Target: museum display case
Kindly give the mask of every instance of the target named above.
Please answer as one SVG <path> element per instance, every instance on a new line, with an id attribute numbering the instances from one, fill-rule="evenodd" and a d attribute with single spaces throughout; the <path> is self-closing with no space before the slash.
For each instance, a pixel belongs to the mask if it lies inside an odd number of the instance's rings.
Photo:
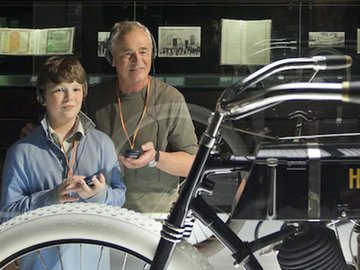
<path id="1" fill-rule="evenodd" d="M 188 87 L 226 86 L 258 68 L 266 63 L 284 58 L 309 56 L 317 54 L 343 53 L 351 55 L 354 60 L 351 74 L 355 75 L 359 65 L 357 57 L 357 34 L 360 6 L 350 1 L 292 1 L 233 1 L 66 1 L 62 2 L 50 1 L 2 1 L 0 8 L 0 27 L 4 28 L 37 29 L 75 27 L 75 34 L 73 40 L 73 53 L 80 57 L 89 74 L 92 83 L 96 83 L 104 77 L 113 75 L 113 70 L 101 55 L 106 37 L 101 35 L 109 31 L 115 21 L 128 20 L 137 20 L 148 26 L 158 45 L 158 56 L 155 62 L 155 74 L 175 85 Z M 14 80 L 4 80 L 4 75 L 31 76 L 35 75 L 44 57 L 40 56 L 9 54 L 2 52 L 0 60 L 1 85 L 15 84 Z M 251 53 L 266 51 L 266 61 L 243 61 L 235 51 L 236 46 Z M 250 24 L 241 29 L 241 37 L 231 39 L 240 28 L 234 28 L 235 22 L 255 22 L 267 21 L 266 34 L 258 31 L 263 25 L 250 29 Z M 198 54 L 182 54 L 177 52 L 192 49 L 197 44 Z M 228 63 L 224 55 L 232 50 L 234 62 Z M 32 84 L 30 80 L 17 77 L 18 84 Z M 230 29 L 226 26 L 225 21 L 232 21 Z M 247 34 L 242 34 L 247 26 Z M 228 43 L 239 42 L 235 46 Z M 173 50 L 172 54 L 164 51 Z M 191 32 L 194 27 L 196 32 Z"/>
<path id="2" fill-rule="evenodd" d="M 345 265 L 343 254 L 352 255 L 351 262 L 360 267 L 359 223 L 360 204 L 357 199 L 360 191 L 359 96 L 360 76 L 360 0 L 145 0 L 141 1 L 89 0 L 48 1 L 42 0 L 1 0 L 0 5 L 0 179 L 7 148 L 19 139 L 21 129 L 27 123 L 37 123 L 45 108 L 36 101 L 35 84 L 40 67 L 48 56 L 60 54 L 73 54 L 78 56 L 87 73 L 90 88 L 115 77 L 115 70 L 105 58 L 109 31 L 115 22 L 135 19 L 148 27 L 156 42 L 156 54 L 150 74 L 181 90 L 187 102 L 199 139 L 206 127 L 208 132 L 201 139 L 197 156 L 187 179 L 183 184 L 179 198 L 167 220 L 161 223 L 163 237 L 159 246 L 142 228 L 150 231 L 151 223 L 139 221 L 139 216 L 131 210 L 130 215 L 90 206 L 91 211 L 71 204 L 52 206 L 45 214 L 40 210 L 11 224 L 2 234 L 21 251 L 4 246 L 0 257 L 14 259 L 26 252 L 45 247 L 49 244 L 90 243 L 107 244 L 120 250 L 126 262 L 138 257 L 143 270 L 145 261 L 162 270 L 174 245 L 192 230 L 193 217 L 198 218 L 211 233 L 206 232 L 203 238 L 191 235 L 196 241 L 190 242 L 201 249 L 213 247 L 215 235 L 235 259 L 234 266 L 255 265 L 246 269 L 261 269 L 252 258 L 255 252 L 268 256 L 270 252 L 279 254 L 279 264 L 290 262 L 302 270 L 304 262 L 318 266 L 337 261 Z M 318 233 L 318 229 L 333 227 L 335 231 L 347 222 L 354 224 L 349 237 L 349 253 L 343 244 L 324 256 L 315 252 L 338 246 L 345 238 L 337 239 Z M 235 221 L 259 221 L 254 229 L 254 240 L 251 245 L 235 237 L 244 224 Z M 302 256 L 302 235 L 310 235 L 310 241 L 319 235 L 322 241 L 327 241 L 325 248 L 317 248 Z M 282 221 L 281 230 L 269 235 L 258 233 L 264 221 Z M 285 238 L 290 240 L 302 258 L 286 256 L 286 244 L 281 243 Z M 177 258 L 175 254 L 176 269 L 183 269 L 185 260 Z M 197 260 L 202 258 L 186 249 L 185 256 Z M 25 236 L 28 231 L 35 231 L 40 237 L 31 236 L 30 242 Z M 348 57 L 331 58 L 331 56 L 350 56 L 353 62 L 348 66 Z M 72 215 L 74 222 L 62 215 L 62 211 Z M 271 73 L 271 62 L 278 67 L 277 72 Z M 357 249 L 352 250 L 351 241 L 356 241 Z M 227 225 L 219 221 L 216 214 L 226 221 Z M 153 251 L 147 255 L 149 245 Z M 332 66 L 326 70 L 324 63 Z M 160 251 L 154 256 L 157 246 Z M 310 60 L 311 65 L 302 64 Z"/>

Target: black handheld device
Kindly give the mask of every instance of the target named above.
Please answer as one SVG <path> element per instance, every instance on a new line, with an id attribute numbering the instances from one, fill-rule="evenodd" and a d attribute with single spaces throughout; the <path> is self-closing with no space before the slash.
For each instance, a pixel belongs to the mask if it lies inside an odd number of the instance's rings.
<path id="1" fill-rule="evenodd" d="M 93 186 L 94 184 L 92 179 L 94 175 L 95 176 L 97 177 L 100 173 L 104 172 L 101 170 L 97 172 L 92 174 L 91 175 L 84 178 L 85 181 L 88 186 Z"/>
<path id="2" fill-rule="evenodd" d="M 94 175 L 88 176 L 84 178 L 85 181 L 88 186 L 93 186 L 94 184 L 92 179 L 95 174 Z"/>
<path id="3" fill-rule="evenodd" d="M 140 157 L 142 153 L 142 151 L 138 149 L 126 149 L 125 152 L 124 156 L 127 158 L 132 158 L 136 159 Z"/>

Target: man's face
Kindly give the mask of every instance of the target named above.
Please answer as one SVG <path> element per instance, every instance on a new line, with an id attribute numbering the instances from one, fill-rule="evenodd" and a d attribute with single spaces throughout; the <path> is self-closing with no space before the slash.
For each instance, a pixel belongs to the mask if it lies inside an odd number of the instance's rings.
<path id="1" fill-rule="evenodd" d="M 70 123 L 75 120 L 81 108 L 83 97 L 83 86 L 75 81 L 71 83 L 65 83 L 55 84 L 51 83 L 47 85 L 46 89 L 45 98 L 45 103 L 47 114 L 48 120 L 53 128 L 59 125 Z"/>
<path id="2" fill-rule="evenodd" d="M 123 36 L 122 40 L 117 40 L 114 47 L 114 51 L 113 64 L 115 65 L 119 79 L 120 87 L 125 88 L 130 88 L 130 91 L 134 91 L 133 87 L 141 86 L 139 90 L 143 87 L 151 68 L 152 56 L 152 44 L 148 34 L 146 33 L 144 29 L 137 29 Z M 120 89 L 125 91 L 129 89 Z"/>

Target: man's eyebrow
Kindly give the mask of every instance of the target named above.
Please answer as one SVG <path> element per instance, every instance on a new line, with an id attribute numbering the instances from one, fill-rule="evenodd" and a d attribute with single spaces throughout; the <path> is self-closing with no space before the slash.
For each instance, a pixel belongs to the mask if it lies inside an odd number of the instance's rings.
<path id="1" fill-rule="evenodd" d="M 132 49 L 128 48 L 123 48 L 119 50 L 121 51 L 119 52 L 125 52 L 134 51 Z"/>
<path id="2" fill-rule="evenodd" d="M 130 48 L 124 48 L 120 49 L 120 52 L 123 53 L 133 52 L 137 50 L 135 50 Z M 150 51 L 150 48 L 148 47 L 140 47 L 139 50 L 144 51 Z"/>

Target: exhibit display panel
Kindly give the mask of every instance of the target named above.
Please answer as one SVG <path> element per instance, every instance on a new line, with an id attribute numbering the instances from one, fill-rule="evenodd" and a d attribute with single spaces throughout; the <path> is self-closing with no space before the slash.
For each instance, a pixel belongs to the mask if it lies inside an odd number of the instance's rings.
<path id="1" fill-rule="evenodd" d="M 154 74 L 180 87 L 227 86 L 266 64 L 284 58 L 309 56 L 319 54 L 347 54 L 353 57 L 354 63 L 349 73 L 354 76 L 359 74 L 358 46 L 357 42 L 360 7 L 355 1 L 299 1 L 224 1 L 69 1 L 62 2 L 51 1 L 3 1 L 0 5 L 1 44 L 0 49 L 0 85 L 16 84 L 31 85 L 31 76 L 35 75 L 45 56 L 58 53 L 74 53 L 80 57 L 90 77 L 90 83 L 97 83 L 108 76 L 112 76 L 114 71 L 104 59 L 104 51 L 109 30 L 115 22 L 123 20 L 137 20 L 146 25 L 153 34 L 158 47 L 158 56 L 155 61 Z M 55 29 L 74 28 L 75 32 L 70 41 L 71 49 L 61 51 L 65 35 L 54 35 L 42 45 L 47 47 L 48 51 L 43 54 L 24 54 L 33 44 L 27 34 L 18 30 Z M 297 79 L 298 74 L 284 74 L 291 80 Z M 15 29 L 12 36 L 4 30 Z M 339 80 L 347 74 L 336 74 Z"/>

